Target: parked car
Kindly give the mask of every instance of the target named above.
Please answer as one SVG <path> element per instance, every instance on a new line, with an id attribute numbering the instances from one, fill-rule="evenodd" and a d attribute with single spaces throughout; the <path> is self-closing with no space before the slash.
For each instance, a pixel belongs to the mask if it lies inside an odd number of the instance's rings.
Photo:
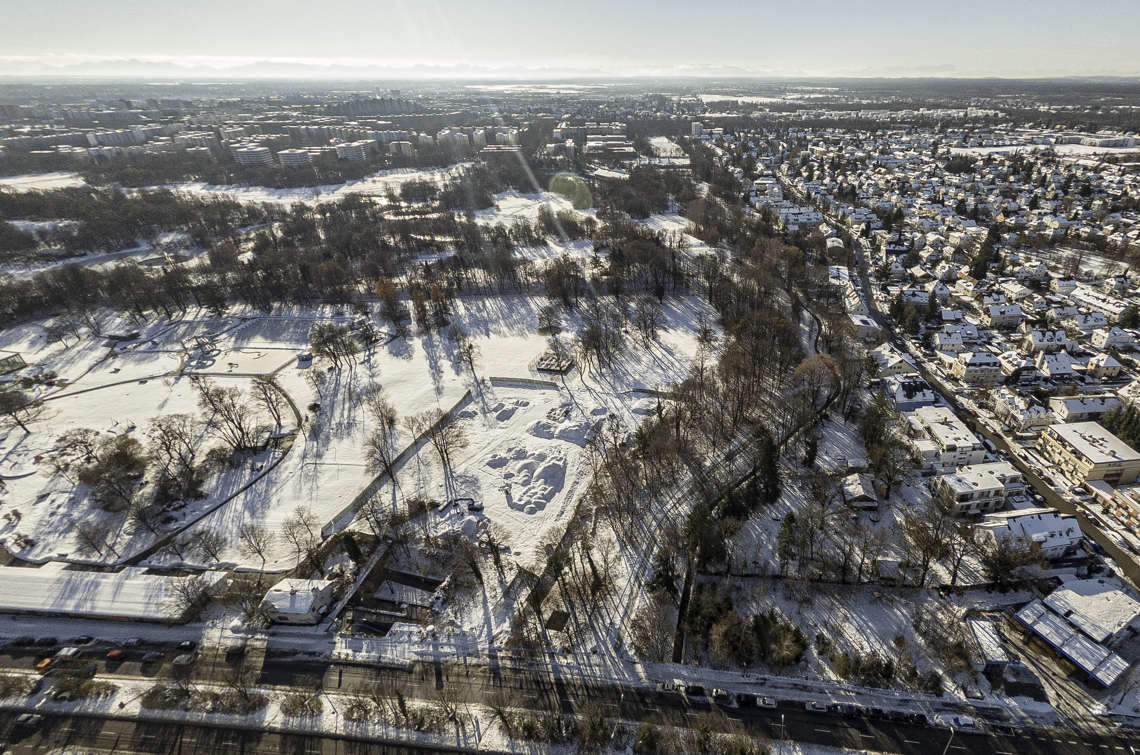
<path id="1" fill-rule="evenodd" d="M 37 639 L 34 643 L 34 646 L 39 647 L 52 647 L 58 644 L 57 638 L 53 637 L 45 637 Z"/>
<path id="2" fill-rule="evenodd" d="M 78 658 L 81 654 L 79 647 L 69 646 L 63 648 L 54 655 L 57 660 L 72 660 Z"/>
<path id="3" fill-rule="evenodd" d="M 94 638 L 90 636 L 81 636 L 72 638 L 68 641 L 70 645 L 85 645 L 94 642 Z"/>
<path id="4" fill-rule="evenodd" d="M 42 674 L 46 674 L 49 669 L 55 662 L 55 658 L 47 658 L 38 662 L 35 666 L 36 671 Z"/>
<path id="5" fill-rule="evenodd" d="M 177 666 L 189 666 L 193 664 L 195 660 L 195 656 L 192 654 L 183 654 L 178 656 L 173 660 L 173 664 Z"/>
<path id="6" fill-rule="evenodd" d="M 907 721 L 907 714 L 901 711 L 893 710 L 887 713 L 887 719 L 894 722 L 903 722 Z"/>
<path id="7" fill-rule="evenodd" d="M 25 713 L 16 717 L 14 721 L 15 727 L 23 729 L 33 729 L 39 726 L 42 721 L 42 716 L 37 714 Z"/>
<path id="8" fill-rule="evenodd" d="M 10 647 L 29 647 L 33 645 L 35 641 L 35 638 L 30 636 L 21 636 L 14 639 L 7 643 Z"/>
<path id="9" fill-rule="evenodd" d="M 757 696 L 749 693 L 737 693 L 736 698 L 737 704 L 742 707 L 747 706 L 756 706 L 758 703 Z"/>
<path id="10" fill-rule="evenodd" d="M 843 717 L 852 718 L 859 717 L 863 713 L 862 709 L 858 706 L 848 704 L 839 706 L 839 712 Z"/>
<path id="11" fill-rule="evenodd" d="M 178 646 L 180 650 L 187 651 L 193 651 L 197 647 L 197 643 L 194 641 L 189 640 L 181 642 Z"/>
<path id="12" fill-rule="evenodd" d="M 97 664 L 92 663 L 85 667 L 81 673 L 82 678 L 93 678 L 96 674 L 98 670 Z"/>
<path id="13" fill-rule="evenodd" d="M 713 688 L 711 695 L 712 699 L 719 704 L 724 705 L 731 705 L 733 701 L 733 698 L 726 690 L 718 688 Z"/>
<path id="14" fill-rule="evenodd" d="M 224 655 L 228 658 L 234 658 L 246 655 L 247 649 L 245 645 L 231 645 L 224 648 Z"/>
<path id="15" fill-rule="evenodd" d="M 818 702 L 813 701 L 805 703 L 805 710 L 809 712 L 827 712 L 827 707 L 823 704 Z"/>
<path id="16" fill-rule="evenodd" d="M 108 661 L 119 662 L 124 661 L 127 655 L 125 651 L 120 649 L 109 651 L 105 656 Z"/>
<path id="17" fill-rule="evenodd" d="M 921 713 L 911 713 L 908 717 L 908 721 L 913 724 L 924 726 L 928 724 L 928 719 L 926 715 Z"/>
<path id="18" fill-rule="evenodd" d="M 769 697 L 764 696 L 759 698 L 757 702 L 758 707 L 773 709 L 777 707 L 777 702 L 775 698 Z"/>
<path id="19" fill-rule="evenodd" d="M 973 731 L 978 730 L 977 722 L 973 718 L 965 716 L 954 716 L 950 721 L 953 727 L 965 730 Z"/>
<path id="20" fill-rule="evenodd" d="M 122 647 L 136 647 L 142 644 L 142 640 L 138 638 L 130 638 L 122 642 Z"/>
<path id="21" fill-rule="evenodd" d="M 872 707 L 865 710 L 865 714 L 867 718 L 874 719 L 883 719 L 885 716 L 883 709 Z"/>
<path id="22" fill-rule="evenodd" d="M 152 652 L 145 655 L 142 660 L 142 664 L 159 663 L 165 658 L 165 654 L 156 652 Z"/>
<path id="23" fill-rule="evenodd" d="M 686 697 L 706 697 L 706 692 L 704 687 L 700 685 L 685 685 L 679 689 Z"/>

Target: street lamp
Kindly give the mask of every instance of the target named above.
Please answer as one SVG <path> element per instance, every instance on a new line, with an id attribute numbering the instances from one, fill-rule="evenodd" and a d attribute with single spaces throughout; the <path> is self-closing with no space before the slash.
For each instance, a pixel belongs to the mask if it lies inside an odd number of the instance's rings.
<path id="1" fill-rule="evenodd" d="M 956 733 L 956 729 L 952 727 L 951 730 L 951 736 L 947 743 L 947 744 L 943 751 L 942 755 L 946 755 L 949 749 L 954 737 Z"/>

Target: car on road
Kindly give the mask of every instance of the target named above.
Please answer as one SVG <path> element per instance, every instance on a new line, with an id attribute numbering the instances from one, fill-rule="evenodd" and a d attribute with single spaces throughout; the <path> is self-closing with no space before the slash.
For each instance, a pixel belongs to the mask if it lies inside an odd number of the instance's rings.
<path id="1" fill-rule="evenodd" d="M 25 713 L 16 717 L 14 723 L 15 727 L 22 729 L 33 729 L 39 726 L 42 721 L 42 716 L 37 714 Z"/>
<path id="2" fill-rule="evenodd" d="M 777 702 L 775 698 L 763 696 L 757 700 L 757 706 L 762 708 L 775 709 L 777 706 Z"/>
<path id="3" fill-rule="evenodd" d="M 827 712 L 827 706 L 821 703 L 815 701 L 805 702 L 805 710 L 809 712 Z"/>
<path id="4" fill-rule="evenodd" d="M 1035 493 L 1031 496 L 1035 502 L 1041 505 L 1047 504 L 1046 498 L 1038 493 Z"/>
<path id="5" fill-rule="evenodd" d="M 106 660 L 114 662 L 120 662 L 126 659 L 127 655 L 125 651 L 120 649 L 109 651 L 105 656 Z"/>
<path id="6" fill-rule="evenodd" d="M 733 705 L 735 701 L 732 695 L 724 689 L 718 688 L 714 688 L 711 692 L 711 696 L 712 700 L 721 705 Z"/>
<path id="7" fill-rule="evenodd" d="M 165 654 L 157 652 L 153 652 L 145 655 L 142 660 L 143 664 L 159 663 L 165 658 Z"/>

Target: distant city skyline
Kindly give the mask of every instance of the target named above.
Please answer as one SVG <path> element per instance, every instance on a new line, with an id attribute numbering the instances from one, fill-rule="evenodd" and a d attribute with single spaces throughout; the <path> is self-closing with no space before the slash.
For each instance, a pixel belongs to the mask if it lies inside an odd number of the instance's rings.
<path id="1" fill-rule="evenodd" d="M 1140 24 L 1140 3 L 1126 0 L 1092 0 L 1077 6 L 1052 2 L 962 0 L 935 4 L 900 0 L 785 2 L 722 0 L 700 3 L 665 0 L 647 3 L 583 0 L 571 6 L 511 0 L 485 5 L 455 0 L 343 0 L 319 4 L 282 0 L 273 3 L 191 0 L 179 4 L 48 0 L 35 3 L 9 3 L 0 35 L 0 75 L 125 75 L 191 77 L 243 76 L 254 77 L 533 78 L 631 76 L 730 76 L 971 77 L 1140 76 L 1140 47 L 1134 39 Z"/>

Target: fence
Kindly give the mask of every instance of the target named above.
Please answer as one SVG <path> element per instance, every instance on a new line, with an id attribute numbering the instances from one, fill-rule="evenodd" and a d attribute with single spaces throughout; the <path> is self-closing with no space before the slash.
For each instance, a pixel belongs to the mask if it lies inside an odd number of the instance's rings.
<path id="1" fill-rule="evenodd" d="M 518 384 L 527 385 L 533 387 L 559 389 L 559 384 L 549 381 L 526 378 L 492 377 L 488 377 L 492 386 L 504 386 L 514 384 Z"/>
<path id="2" fill-rule="evenodd" d="M 363 505 L 367 501 L 379 491 L 386 481 L 388 476 L 386 472 L 380 472 L 370 484 L 339 512 L 322 527 L 321 534 L 323 539 L 338 531 L 337 524 L 350 514 L 355 515 Z M 471 391 L 467 390 L 458 402 L 454 405 L 432 425 L 417 436 L 412 441 L 393 461 L 392 468 L 399 467 L 418 447 L 428 436 L 435 432 L 446 423 L 452 421 L 460 408 L 471 399 Z"/>

